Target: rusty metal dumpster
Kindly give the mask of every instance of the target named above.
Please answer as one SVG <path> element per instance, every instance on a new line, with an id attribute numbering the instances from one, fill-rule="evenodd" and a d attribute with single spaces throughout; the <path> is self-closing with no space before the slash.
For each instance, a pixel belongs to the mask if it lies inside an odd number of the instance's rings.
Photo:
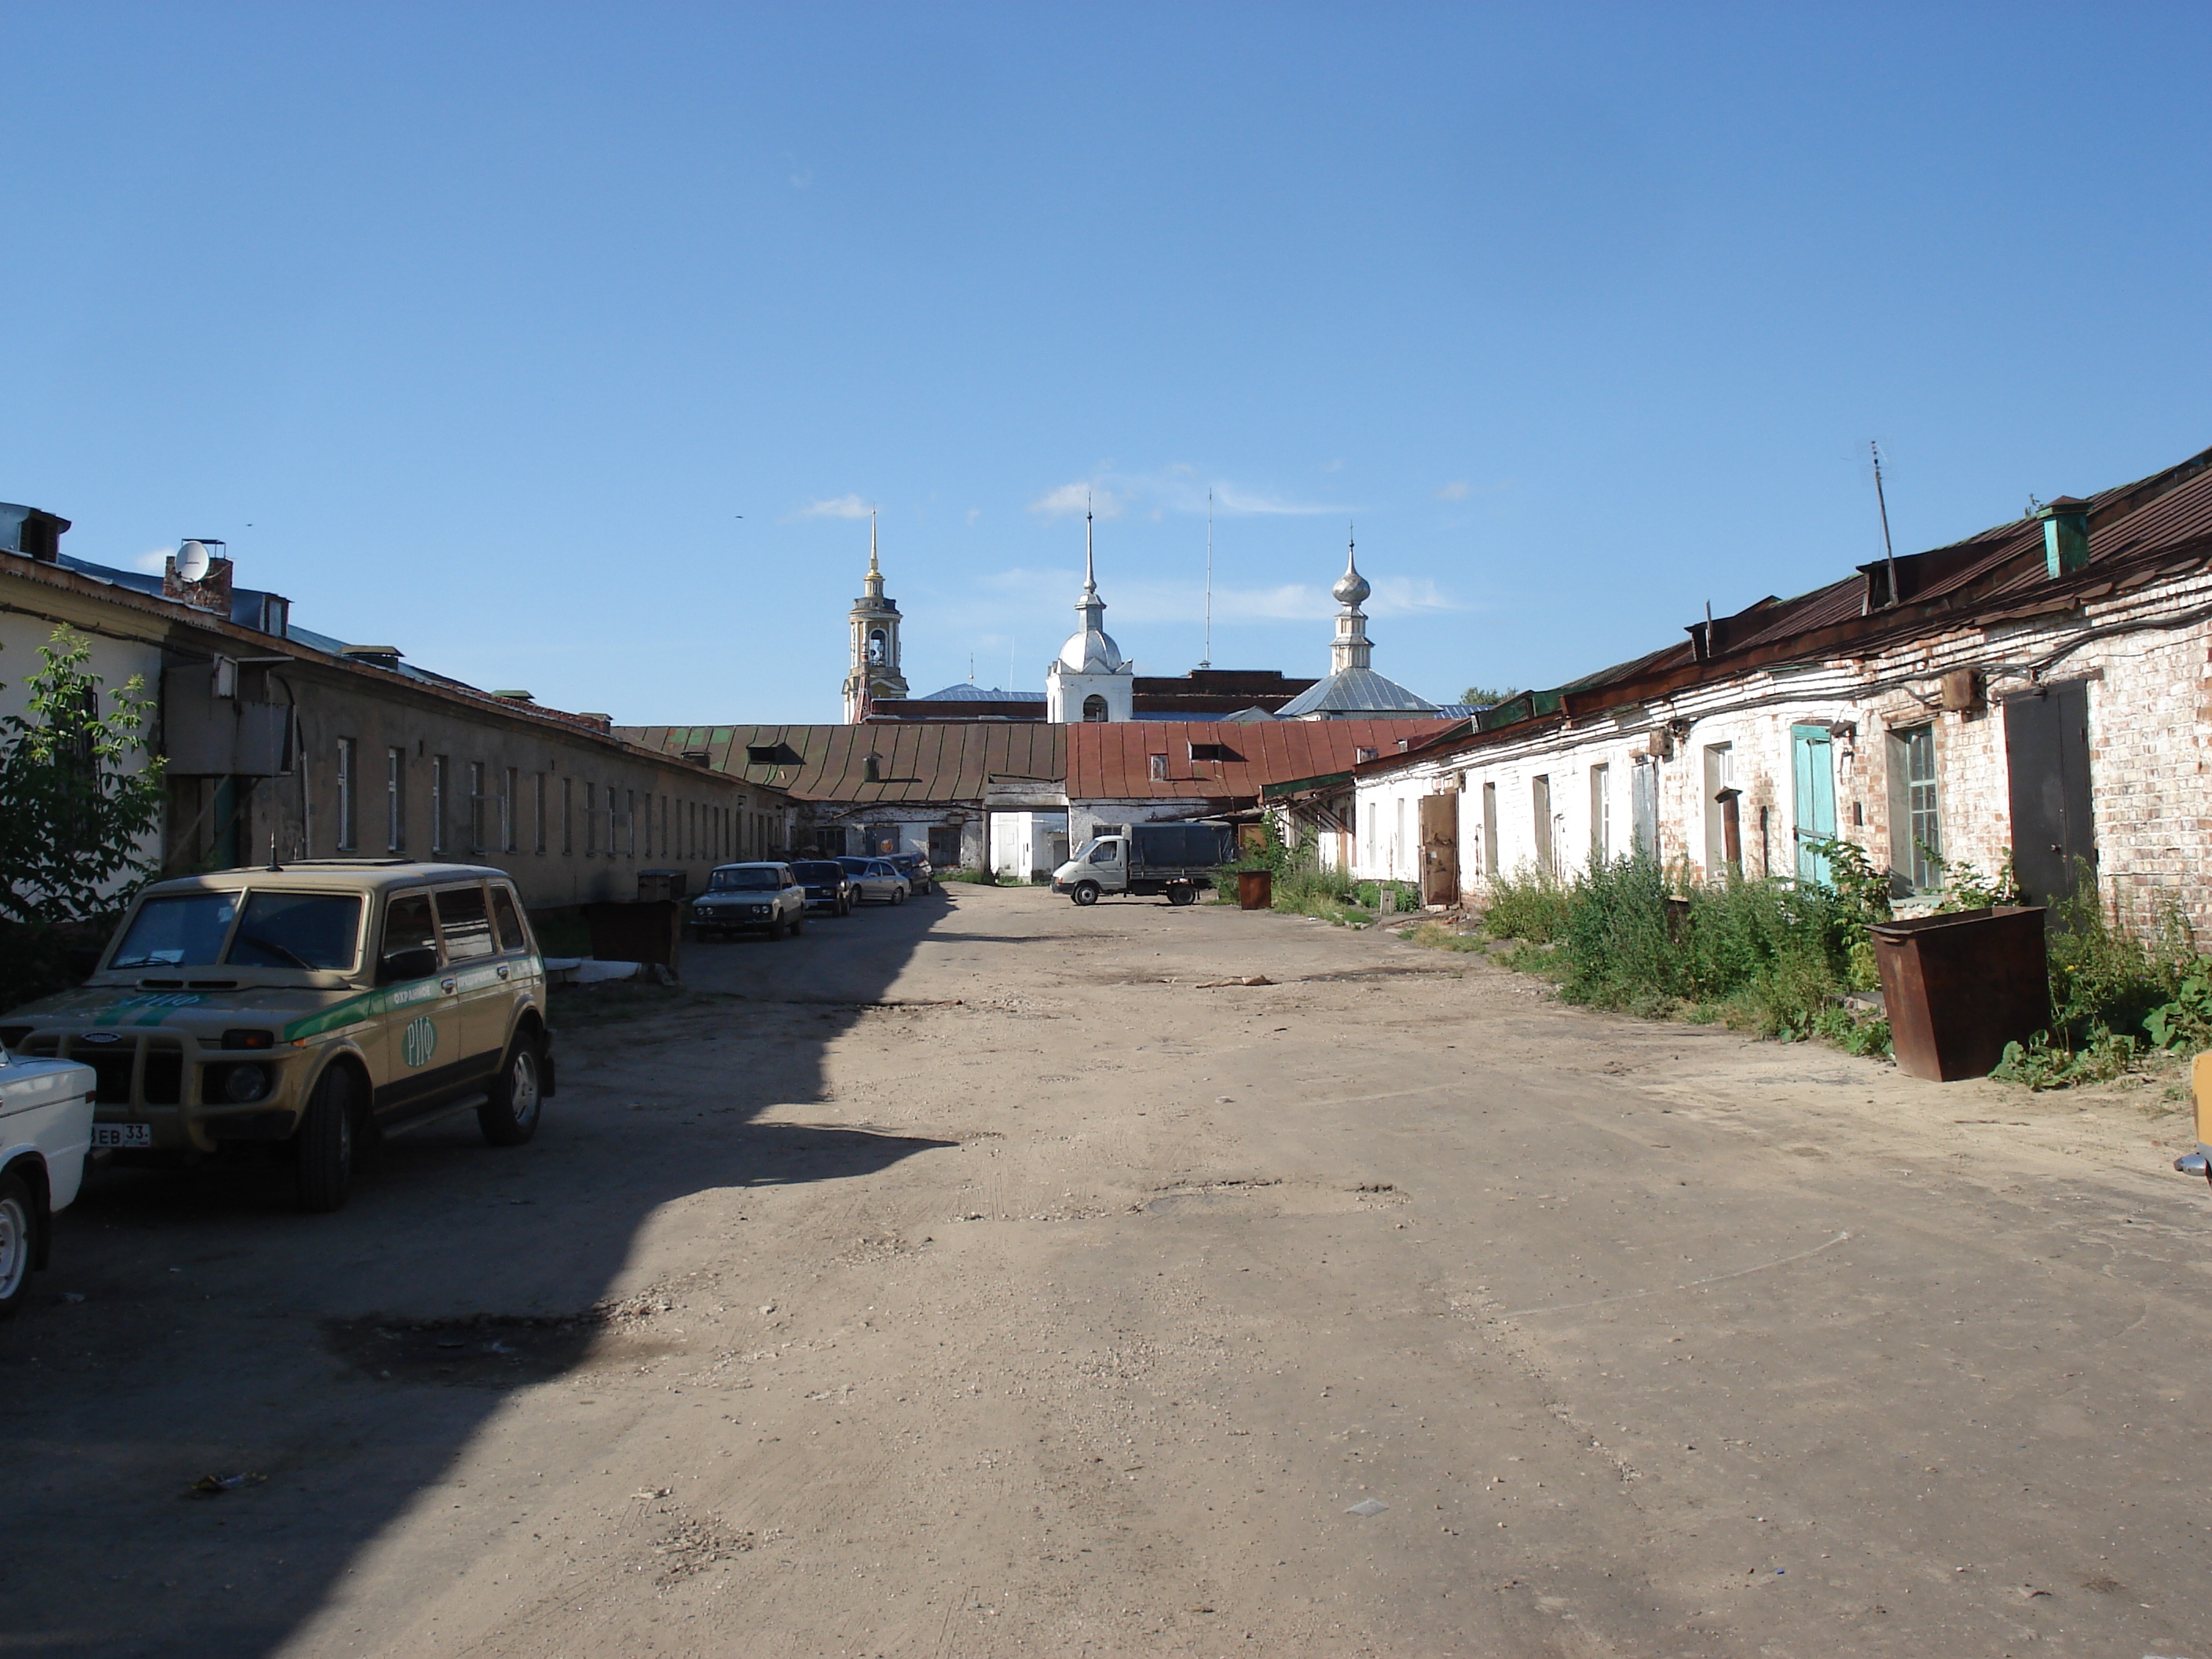
<path id="1" fill-rule="evenodd" d="M 1874 924 L 1872 934 L 1897 1064 L 1908 1074 L 1939 1081 L 1987 1075 L 2010 1042 L 2025 1042 L 2051 1022 L 2044 908 L 2001 906 Z"/>
<path id="2" fill-rule="evenodd" d="M 678 970 L 681 939 L 683 905 L 671 899 L 634 902 L 593 902 L 582 907 L 590 930 L 592 957 L 605 961 L 631 961 L 665 967 L 672 974 Z"/>
<path id="3" fill-rule="evenodd" d="M 1239 871 L 1237 879 L 1240 908 L 1245 910 L 1265 910 L 1272 908 L 1272 872 L 1267 869 Z"/>

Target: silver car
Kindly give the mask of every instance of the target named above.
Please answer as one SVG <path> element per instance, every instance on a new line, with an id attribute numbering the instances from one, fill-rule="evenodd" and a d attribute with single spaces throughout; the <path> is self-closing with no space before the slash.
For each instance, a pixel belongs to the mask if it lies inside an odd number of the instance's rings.
<path id="1" fill-rule="evenodd" d="M 904 903 L 912 890 L 907 878 L 888 859 L 848 856 L 839 860 L 853 879 L 855 902 L 872 901 L 893 904 Z"/>

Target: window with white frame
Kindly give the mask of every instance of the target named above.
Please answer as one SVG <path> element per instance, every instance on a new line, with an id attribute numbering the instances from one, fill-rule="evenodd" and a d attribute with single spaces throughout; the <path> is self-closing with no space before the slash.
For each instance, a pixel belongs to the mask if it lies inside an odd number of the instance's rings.
<path id="1" fill-rule="evenodd" d="M 351 737 L 337 738 L 337 848 L 341 851 L 352 851 L 356 846 L 356 802 L 357 741 Z"/>
<path id="2" fill-rule="evenodd" d="M 404 792 L 405 751 L 403 746 L 390 746 L 387 750 L 386 801 L 387 850 L 396 853 L 404 851 L 405 844 Z"/>

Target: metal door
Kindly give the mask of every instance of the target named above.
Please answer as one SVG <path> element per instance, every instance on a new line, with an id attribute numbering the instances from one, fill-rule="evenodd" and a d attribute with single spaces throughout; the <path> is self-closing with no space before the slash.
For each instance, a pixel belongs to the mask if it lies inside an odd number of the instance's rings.
<path id="1" fill-rule="evenodd" d="M 1638 759 L 1632 769 L 1632 830 L 1634 848 L 1638 854 L 1656 861 L 1659 858 L 1657 766 L 1649 759 Z"/>
<path id="2" fill-rule="evenodd" d="M 379 1116 L 404 1117 L 449 1093 L 467 1078 L 457 980 L 441 964 L 428 975 L 387 983 L 382 994 L 386 1000 L 384 1081 L 374 1091 L 374 1109 Z M 379 951 L 380 964 L 398 952 L 428 951 L 427 962 L 441 961 L 429 892 L 413 890 L 392 896 L 387 904 Z"/>
<path id="3" fill-rule="evenodd" d="M 1423 903 L 1448 906 L 1456 904 L 1459 896 L 1458 844 L 1458 794 L 1441 793 L 1422 797 L 1419 803 L 1420 877 Z"/>
<path id="4" fill-rule="evenodd" d="M 2077 680 L 2043 688 L 2004 703 L 2014 865 L 2027 903 L 2044 906 L 2074 891 L 2079 860 L 2097 865 L 2090 778 L 2087 684 Z"/>
<path id="5" fill-rule="evenodd" d="M 1832 878 L 1829 860 L 1814 849 L 1814 843 L 1834 839 L 1837 827 L 1832 761 L 1832 735 L 1826 726 L 1793 726 L 1792 738 L 1796 830 L 1796 871 L 1799 880 L 1826 884 Z"/>
<path id="6" fill-rule="evenodd" d="M 1547 872 L 1553 868 L 1553 849 L 1550 781 L 1548 776 L 1539 775 L 1531 780 L 1532 824 L 1535 864 Z"/>

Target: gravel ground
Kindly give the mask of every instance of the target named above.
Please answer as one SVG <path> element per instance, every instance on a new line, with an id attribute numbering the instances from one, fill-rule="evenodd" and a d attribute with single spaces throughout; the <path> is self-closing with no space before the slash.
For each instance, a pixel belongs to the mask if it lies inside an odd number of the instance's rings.
<path id="1" fill-rule="evenodd" d="M 902 908 L 812 922 L 799 939 L 690 946 L 681 991 L 592 990 L 563 1000 L 562 1092 L 531 1147 L 485 1149 L 464 1120 L 395 1142 L 339 1216 L 298 1217 L 268 1170 L 100 1174 L 64 1221 L 56 1266 L 0 1344 L 7 1458 L 0 1550 L 0 1652 L 85 1655 L 2212 1655 L 2204 1584 L 2212 1504 L 2182 1434 L 2203 1404 L 2212 1194 L 2168 1171 L 2187 1127 L 2160 1080 L 2074 1097 L 1917 1081 L 1832 1050 L 1578 1012 L 1487 962 L 1286 917 L 1125 901 L 1083 911 L 1038 890 L 957 887 Z M 198 1477 L 242 1475 L 219 1496 L 185 1496 Z"/>

